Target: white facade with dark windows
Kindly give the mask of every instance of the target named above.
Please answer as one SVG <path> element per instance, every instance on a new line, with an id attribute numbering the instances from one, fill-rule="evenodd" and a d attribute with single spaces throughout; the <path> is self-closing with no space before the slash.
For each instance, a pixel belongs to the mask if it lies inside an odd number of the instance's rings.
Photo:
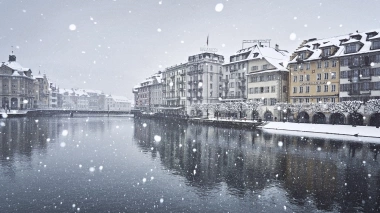
<path id="1" fill-rule="evenodd" d="M 340 74 L 341 72 L 340 81 L 340 101 L 346 101 L 359 100 L 365 102 L 371 99 L 380 99 L 380 30 L 376 30 L 374 31 L 370 31 L 359 33 L 355 33 L 346 38 L 341 40 L 341 44 L 345 49 L 340 55 Z"/>

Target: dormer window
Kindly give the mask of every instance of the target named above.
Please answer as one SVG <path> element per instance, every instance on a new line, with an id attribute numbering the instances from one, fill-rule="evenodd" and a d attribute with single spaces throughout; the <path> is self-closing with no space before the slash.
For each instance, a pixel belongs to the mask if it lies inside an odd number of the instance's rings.
<path id="1" fill-rule="evenodd" d="M 313 50 L 318 49 L 319 45 L 318 42 L 317 44 L 313 44 Z"/>
<path id="2" fill-rule="evenodd" d="M 330 48 L 327 48 L 323 49 L 323 56 L 326 57 L 330 56 L 331 52 L 331 49 Z"/>
<path id="3" fill-rule="evenodd" d="M 372 42 L 372 48 L 370 48 L 374 50 L 375 49 L 380 49 L 380 40 L 375 40 L 373 41 Z"/>
<path id="4" fill-rule="evenodd" d="M 299 58 L 303 60 L 304 58 L 305 60 L 305 53 L 304 52 L 299 54 Z"/>
<path id="5" fill-rule="evenodd" d="M 259 54 L 260 53 L 254 53 L 253 57 L 257 57 Z"/>
<path id="6" fill-rule="evenodd" d="M 346 55 L 348 53 L 355 53 L 357 48 L 357 45 L 355 44 L 350 44 L 346 45 L 346 53 L 345 51 Z"/>

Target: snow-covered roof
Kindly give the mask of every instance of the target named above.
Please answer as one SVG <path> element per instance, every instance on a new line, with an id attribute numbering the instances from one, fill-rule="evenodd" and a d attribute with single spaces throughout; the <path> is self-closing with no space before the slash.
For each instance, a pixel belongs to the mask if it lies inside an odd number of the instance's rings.
<path id="1" fill-rule="evenodd" d="M 104 93 L 100 90 L 87 89 L 83 89 L 88 93 L 94 93 L 99 95 Z"/>
<path id="2" fill-rule="evenodd" d="M 370 38 L 368 39 L 371 40 L 376 39 L 380 39 L 380 33 L 377 34 L 377 35 Z"/>
<path id="3" fill-rule="evenodd" d="M 21 71 L 26 71 L 30 70 L 29 68 L 25 68 L 21 66 L 18 62 L 14 61 L 9 61 L 11 62 L 5 62 L 3 65 L 8 67 L 12 69 L 12 70 Z"/>
<path id="4" fill-rule="evenodd" d="M 118 102 L 128 102 L 130 103 L 131 101 L 129 99 L 124 96 L 119 96 L 111 95 L 106 98 L 113 99 L 113 101 Z"/>
<path id="5" fill-rule="evenodd" d="M 286 67 L 289 59 L 290 55 L 287 51 L 282 50 L 278 50 L 274 48 L 265 46 L 259 47 L 261 46 L 256 45 L 251 52 L 247 59 L 249 60 L 256 59 L 265 59 L 267 62 L 276 67 L 277 70 L 284 71 L 288 71 Z"/>
<path id="6" fill-rule="evenodd" d="M 372 39 L 380 39 L 380 29 L 375 30 L 371 30 L 363 32 L 357 32 L 349 34 L 338 36 L 327 38 L 317 40 L 313 39 L 305 42 L 300 48 L 295 51 L 295 53 L 299 52 L 302 50 L 307 50 L 313 53 L 307 58 L 302 61 L 309 61 L 314 60 L 321 59 L 321 55 L 322 51 L 321 48 L 331 46 L 335 46 L 339 49 L 332 55 L 329 57 L 339 57 L 349 55 L 359 54 L 376 51 L 380 50 L 371 50 Z M 358 43 L 362 45 L 358 52 L 346 54 L 345 49 L 347 44 L 351 44 L 353 43 Z M 299 56 L 295 56 L 289 63 L 296 63 Z M 368 34 L 372 34 L 374 33 L 378 33 L 377 35 L 372 37 L 367 40 Z M 317 49 L 313 49 L 313 44 L 320 44 Z"/>
<path id="7" fill-rule="evenodd" d="M 13 71 L 12 77 L 13 76 L 19 76 L 21 75 L 17 72 L 19 71 Z"/>

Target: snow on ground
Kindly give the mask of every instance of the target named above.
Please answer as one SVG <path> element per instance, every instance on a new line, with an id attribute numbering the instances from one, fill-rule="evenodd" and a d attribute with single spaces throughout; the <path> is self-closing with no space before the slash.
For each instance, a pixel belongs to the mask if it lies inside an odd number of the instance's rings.
<path id="1" fill-rule="evenodd" d="M 361 126 L 353 127 L 349 125 L 342 125 L 320 124 L 296 123 L 271 122 L 261 128 L 268 132 L 280 134 L 287 134 L 301 136 L 320 137 L 327 138 L 344 140 L 367 141 L 373 142 L 380 143 L 380 130 L 372 126 Z"/>

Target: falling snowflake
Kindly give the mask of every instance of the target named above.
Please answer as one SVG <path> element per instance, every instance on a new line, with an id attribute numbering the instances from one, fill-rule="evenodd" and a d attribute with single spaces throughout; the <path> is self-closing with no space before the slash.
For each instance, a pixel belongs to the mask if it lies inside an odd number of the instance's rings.
<path id="1" fill-rule="evenodd" d="M 62 136 L 67 136 L 68 134 L 68 130 L 63 130 L 62 132 Z"/>
<path id="2" fill-rule="evenodd" d="M 70 26 L 69 24 L 69 29 L 72 31 L 76 30 L 76 25 L 72 24 Z"/>
<path id="3" fill-rule="evenodd" d="M 66 143 L 65 142 L 61 142 L 60 145 L 63 149 L 66 145 Z"/>
<path id="4" fill-rule="evenodd" d="M 159 27 L 157 30 L 157 32 L 161 32 L 162 31 Z"/>
<path id="5" fill-rule="evenodd" d="M 155 134 L 154 139 L 156 142 L 160 142 L 161 140 L 161 136 L 157 135 L 156 136 Z"/>
<path id="6" fill-rule="evenodd" d="M 296 38 L 296 34 L 295 33 L 291 33 L 289 37 L 290 40 L 295 40 Z"/>
<path id="7" fill-rule="evenodd" d="M 223 10 L 224 6 L 222 3 L 218 3 L 215 7 L 215 11 L 217 12 L 221 12 Z"/>
<path id="8" fill-rule="evenodd" d="M 95 171 L 95 167 L 90 167 L 89 170 L 90 172 L 94 172 Z"/>

